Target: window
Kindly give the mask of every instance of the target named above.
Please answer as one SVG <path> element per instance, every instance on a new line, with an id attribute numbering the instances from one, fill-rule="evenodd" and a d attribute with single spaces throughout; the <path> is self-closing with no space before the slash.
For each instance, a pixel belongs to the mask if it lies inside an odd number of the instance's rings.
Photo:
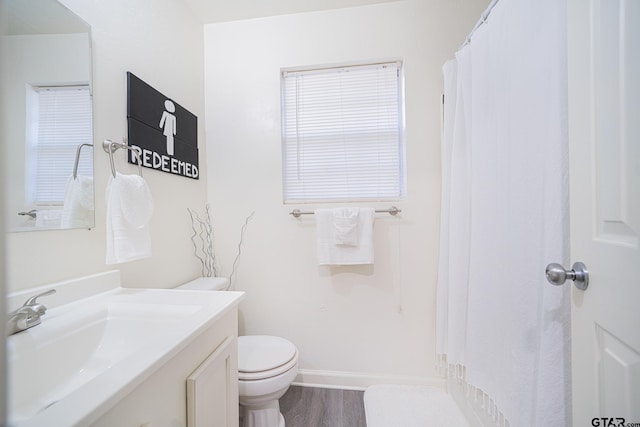
<path id="1" fill-rule="evenodd" d="M 39 206 L 63 206 L 66 182 L 73 172 L 77 147 L 84 143 L 92 144 L 92 110 L 90 93 L 88 84 L 77 86 L 46 86 L 32 87 L 28 88 L 27 138 L 29 142 L 27 157 L 27 203 Z M 93 154 L 91 150 L 83 150 L 79 159 L 78 170 L 79 175 L 93 176 Z"/>
<path id="2" fill-rule="evenodd" d="M 405 173 L 404 168 L 402 62 L 387 63 L 302 70 L 282 70 L 282 141 L 284 202 L 399 200 L 405 195 Z"/>

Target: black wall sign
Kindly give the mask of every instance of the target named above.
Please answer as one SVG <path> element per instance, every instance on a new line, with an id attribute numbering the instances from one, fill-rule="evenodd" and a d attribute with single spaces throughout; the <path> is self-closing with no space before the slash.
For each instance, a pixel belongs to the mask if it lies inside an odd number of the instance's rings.
<path id="1" fill-rule="evenodd" d="M 131 73 L 127 71 L 127 83 L 128 97 L 127 101 L 128 145 L 140 148 L 142 152 L 142 164 L 146 167 L 199 180 L 197 136 L 197 117 Z M 136 163 L 133 153 L 129 150 L 129 163 Z"/>

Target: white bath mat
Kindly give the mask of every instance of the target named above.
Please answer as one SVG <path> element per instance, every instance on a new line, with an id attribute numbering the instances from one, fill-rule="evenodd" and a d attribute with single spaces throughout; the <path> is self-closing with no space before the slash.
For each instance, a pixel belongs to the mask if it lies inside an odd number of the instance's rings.
<path id="1" fill-rule="evenodd" d="M 364 394 L 364 399 L 367 427 L 470 427 L 468 422 L 452 398 L 444 391 L 435 387 L 388 385 L 377 385 L 367 388 Z"/>

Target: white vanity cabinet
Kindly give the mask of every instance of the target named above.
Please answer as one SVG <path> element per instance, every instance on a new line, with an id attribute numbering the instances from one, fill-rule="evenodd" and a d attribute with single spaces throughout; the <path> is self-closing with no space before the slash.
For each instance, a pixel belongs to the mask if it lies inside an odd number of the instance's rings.
<path id="1" fill-rule="evenodd" d="M 236 305 L 200 334 L 193 337 L 185 347 L 148 377 L 133 387 L 131 391 L 91 425 L 98 427 L 238 427 L 238 407 L 237 354 L 237 331 L 238 319 Z"/>

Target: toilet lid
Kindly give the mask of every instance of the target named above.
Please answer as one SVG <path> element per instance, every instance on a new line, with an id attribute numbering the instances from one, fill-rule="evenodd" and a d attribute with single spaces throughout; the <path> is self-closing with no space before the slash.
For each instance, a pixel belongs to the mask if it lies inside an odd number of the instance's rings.
<path id="1" fill-rule="evenodd" d="M 290 342 L 284 338 L 272 336 L 258 335 L 260 336 L 242 336 L 238 337 L 238 371 L 247 373 L 268 371 L 286 364 L 293 359 L 297 351 L 295 346 Z"/>

